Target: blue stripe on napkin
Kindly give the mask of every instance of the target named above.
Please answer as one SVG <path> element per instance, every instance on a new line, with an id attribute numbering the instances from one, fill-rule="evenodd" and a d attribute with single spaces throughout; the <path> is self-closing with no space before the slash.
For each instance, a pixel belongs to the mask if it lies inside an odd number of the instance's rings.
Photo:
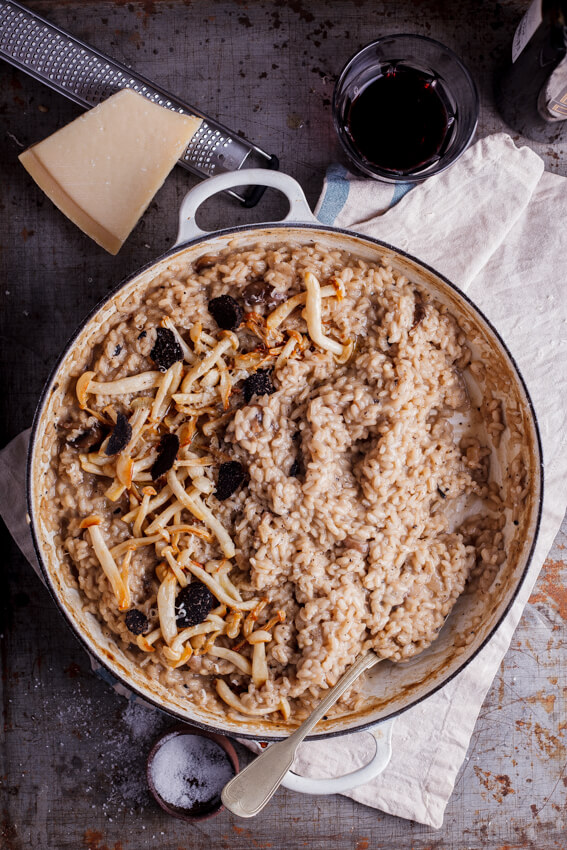
<path id="1" fill-rule="evenodd" d="M 396 183 L 390 206 L 394 206 L 396 204 L 413 188 L 415 184 L 411 183 Z"/>
<path id="2" fill-rule="evenodd" d="M 317 217 L 324 224 L 332 225 L 347 201 L 350 187 L 350 182 L 347 176 L 348 172 L 346 168 L 339 164 L 333 164 L 328 167 L 326 174 L 326 188 L 325 195 L 321 202 Z"/>
<path id="3" fill-rule="evenodd" d="M 320 202 L 317 217 L 322 224 L 333 225 L 346 204 L 349 196 L 351 180 L 356 179 L 343 165 L 336 163 L 327 167 L 324 191 L 324 195 Z M 396 205 L 415 185 L 411 183 L 395 183 L 393 187 L 392 196 L 387 208 Z"/>

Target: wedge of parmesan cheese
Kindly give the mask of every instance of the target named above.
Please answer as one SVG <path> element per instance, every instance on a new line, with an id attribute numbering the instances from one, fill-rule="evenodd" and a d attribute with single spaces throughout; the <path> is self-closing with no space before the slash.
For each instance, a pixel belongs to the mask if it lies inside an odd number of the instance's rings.
<path id="1" fill-rule="evenodd" d="M 120 91 L 44 140 L 34 145 L 20 155 L 19 159 L 31 176 L 57 207 L 83 231 L 111 254 L 116 254 L 142 215 L 200 125 L 202 119 L 169 110 L 128 89 Z"/>

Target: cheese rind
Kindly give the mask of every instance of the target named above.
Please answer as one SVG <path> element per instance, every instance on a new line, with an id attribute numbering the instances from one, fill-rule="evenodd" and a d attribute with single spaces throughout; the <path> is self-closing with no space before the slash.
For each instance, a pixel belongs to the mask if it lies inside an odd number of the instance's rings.
<path id="1" fill-rule="evenodd" d="M 112 254 L 116 254 L 128 236 L 201 124 L 201 119 L 169 110 L 126 88 L 20 155 L 19 159 L 30 175 L 58 208 L 85 233 Z"/>
<path id="2" fill-rule="evenodd" d="M 58 184 L 33 150 L 29 149 L 20 156 L 20 160 L 32 178 L 59 210 L 65 214 L 71 221 L 98 244 L 114 255 L 118 252 L 128 234 L 122 239 L 118 237 L 105 228 L 102 224 L 91 217 L 73 201 L 60 184 Z"/>

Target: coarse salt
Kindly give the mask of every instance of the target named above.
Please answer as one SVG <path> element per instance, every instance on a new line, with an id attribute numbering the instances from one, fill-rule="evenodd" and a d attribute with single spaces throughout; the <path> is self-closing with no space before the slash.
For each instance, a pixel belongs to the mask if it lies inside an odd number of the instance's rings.
<path id="1" fill-rule="evenodd" d="M 151 774 L 155 790 L 163 801 L 177 808 L 192 811 L 213 807 L 220 799 L 220 794 L 224 786 L 234 776 L 234 769 L 228 756 L 220 746 L 210 739 L 195 734 L 179 734 L 165 740 L 155 753 L 151 766 Z"/>

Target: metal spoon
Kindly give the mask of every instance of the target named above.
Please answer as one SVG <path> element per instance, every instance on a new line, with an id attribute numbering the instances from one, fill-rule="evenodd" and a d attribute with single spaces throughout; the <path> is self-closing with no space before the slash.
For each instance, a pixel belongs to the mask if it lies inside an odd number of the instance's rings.
<path id="1" fill-rule="evenodd" d="M 225 786 L 221 795 L 222 801 L 226 808 L 238 816 L 246 818 L 254 816 L 260 812 L 272 797 L 294 760 L 296 749 L 317 723 L 361 674 L 382 659 L 371 650 L 360 657 L 329 692 L 319 705 L 294 733 L 284 740 L 270 746 Z"/>

